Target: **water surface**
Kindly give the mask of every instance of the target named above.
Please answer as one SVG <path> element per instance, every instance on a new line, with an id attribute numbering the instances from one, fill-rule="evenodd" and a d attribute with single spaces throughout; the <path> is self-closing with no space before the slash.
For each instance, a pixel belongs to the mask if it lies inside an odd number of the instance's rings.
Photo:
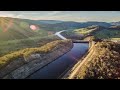
<path id="1" fill-rule="evenodd" d="M 72 49 L 68 52 L 54 61 L 50 63 L 42 68 L 38 70 L 27 78 L 30 79 L 56 79 L 61 76 L 62 76 L 62 74 L 66 71 L 67 71 L 68 68 L 72 65 L 78 62 L 79 59 L 80 61 L 80 58 L 87 52 L 89 45 L 88 47 L 88 43 L 74 43 L 74 45 Z"/>

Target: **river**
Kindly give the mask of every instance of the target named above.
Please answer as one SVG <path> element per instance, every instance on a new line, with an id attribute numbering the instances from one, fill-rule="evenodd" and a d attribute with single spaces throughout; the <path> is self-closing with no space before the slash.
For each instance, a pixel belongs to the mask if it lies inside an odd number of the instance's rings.
<path id="1" fill-rule="evenodd" d="M 79 59 L 80 61 L 80 59 L 87 51 L 89 47 L 89 44 L 87 43 L 73 43 L 73 48 L 68 52 L 62 56 L 58 58 L 52 62 L 42 68 L 38 70 L 34 73 L 28 77 L 26 78 L 29 79 L 57 79 L 63 76 L 65 73 L 66 71 L 67 73 L 68 69 L 70 69 L 71 66 L 78 62 Z M 55 34 L 58 35 L 61 37 L 60 33 Z M 62 37 L 62 39 L 67 39 L 64 37 Z M 62 30 L 61 32 L 63 32 Z"/>
<path id="2" fill-rule="evenodd" d="M 30 79 L 56 79 L 60 77 L 70 66 L 78 62 L 79 59 L 85 54 L 88 49 L 88 43 L 74 43 L 74 45 L 72 49 L 70 50 L 72 51 L 70 51 L 57 59 L 54 61 L 45 66 L 41 69 L 37 71 L 33 74 L 28 77 Z"/>

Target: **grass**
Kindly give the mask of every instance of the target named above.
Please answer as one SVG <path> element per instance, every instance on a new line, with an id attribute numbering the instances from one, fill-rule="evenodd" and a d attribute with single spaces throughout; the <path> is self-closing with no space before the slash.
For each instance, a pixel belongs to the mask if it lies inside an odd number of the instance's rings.
<path id="1" fill-rule="evenodd" d="M 39 46 L 42 45 L 43 45 L 51 41 L 57 40 L 59 39 L 58 37 L 51 34 L 51 35 L 49 34 L 47 30 L 42 30 L 44 29 L 40 27 L 43 25 L 36 25 L 39 26 L 39 30 L 34 31 L 30 29 L 30 25 L 33 24 L 35 23 L 33 22 L 32 24 L 32 20 L 31 22 L 29 22 L 23 19 L 8 18 L 6 17 L 0 17 L 0 56 L 2 56 L 9 53 L 22 49 L 26 48 L 35 47 L 39 45 Z M 4 31 L 5 30 L 7 31 Z"/>
<path id="2" fill-rule="evenodd" d="M 88 34 L 94 30 L 92 29 L 83 28 L 79 29 L 75 29 L 74 32 L 76 33 L 85 35 Z"/>
<path id="3" fill-rule="evenodd" d="M 73 31 L 75 30 L 73 29 L 69 30 L 66 31 L 61 33 L 61 35 L 62 35 L 67 38 L 70 39 L 83 39 L 83 35 L 82 35 Z"/>
<path id="4" fill-rule="evenodd" d="M 16 39 L 23 39 L 29 37 L 34 36 L 38 33 L 33 32 L 29 27 L 29 23 L 28 25 L 21 25 L 21 22 L 18 21 L 14 19 L 2 18 L 0 19 L 1 23 L 0 21 L 0 28 L 1 28 L 0 32 L 1 30 L 0 35 L 0 41 L 3 41 L 4 39 L 4 41 Z"/>
<path id="5" fill-rule="evenodd" d="M 0 41 L 5 41 L 19 39 L 25 39 L 29 37 L 42 36 L 40 37 L 47 36 L 48 35 L 48 31 L 44 30 L 41 28 L 39 28 L 39 30 L 34 31 L 30 29 L 30 25 L 32 24 L 22 19 L 8 18 L 4 17 L 0 17 Z"/>
<path id="6" fill-rule="evenodd" d="M 120 40 L 120 38 L 111 38 L 111 40 Z"/>
<path id="7" fill-rule="evenodd" d="M 92 34 L 96 37 L 94 38 L 105 39 L 118 38 L 120 38 L 120 30 L 110 30 L 105 29 L 98 31 Z"/>
<path id="8" fill-rule="evenodd" d="M 39 47 L 31 48 L 27 48 L 17 51 L 14 52 L 3 56 L 1 57 L 0 58 L 0 68 L 4 67 L 5 66 L 14 60 L 15 60 L 20 57 L 26 58 L 30 55 L 34 53 L 47 53 L 52 51 L 54 47 L 55 48 L 57 46 L 62 45 L 66 46 L 70 41 L 71 43 L 71 40 L 56 40 L 58 41 L 54 41 L 46 44 L 46 45 Z"/>
<path id="9" fill-rule="evenodd" d="M 120 30 L 114 29 L 115 30 L 105 29 L 101 29 L 97 30 L 96 28 L 81 28 L 79 29 L 75 29 L 74 32 L 79 34 L 83 34 L 84 36 L 87 35 L 92 35 L 97 39 L 102 39 L 115 40 L 120 40 Z"/>
<path id="10" fill-rule="evenodd" d="M 7 41 L 1 41 L 0 46 L 0 56 L 2 56 L 9 53 L 22 49 L 27 48 L 28 48 L 32 47 L 30 48 L 43 45 L 47 43 L 55 40 L 59 40 L 59 38 L 58 37 L 53 35 L 48 35 L 50 36 L 40 37 L 38 36 L 34 37 L 30 37 L 26 39 L 11 40 Z"/>

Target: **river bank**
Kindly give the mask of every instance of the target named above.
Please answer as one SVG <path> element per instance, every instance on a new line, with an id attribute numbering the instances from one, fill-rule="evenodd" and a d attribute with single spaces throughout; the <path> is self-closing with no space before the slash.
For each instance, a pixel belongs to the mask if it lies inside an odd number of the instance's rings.
<path id="1" fill-rule="evenodd" d="M 23 79 L 25 78 L 36 71 L 37 70 L 41 68 L 47 64 L 51 62 L 62 55 L 70 50 L 72 50 L 70 49 L 74 46 L 73 45 L 71 40 L 60 40 L 58 44 L 57 42 L 57 45 L 54 46 L 50 51 L 51 52 L 43 53 L 35 53 L 30 55 L 27 59 L 21 58 L 17 59 L 13 61 L 5 67 L 1 69 L 0 70 L 0 78 L 9 79 Z"/>
<path id="2" fill-rule="evenodd" d="M 72 66 L 78 62 L 81 57 L 85 54 L 88 49 L 89 46 L 88 43 L 73 43 L 73 48 L 68 52 L 63 55 L 55 60 L 44 67 L 38 70 L 28 77 L 28 79 L 60 79 L 71 67 L 72 69 Z"/>
<path id="3" fill-rule="evenodd" d="M 94 48 L 93 50 L 95 43 L 96 42 L 89 42 L 89 50 L 83 55 L 81 59 L 79 59 L 79 61 L 74 65 L 71 66 L 73 67 L 69 69 L 67 73 L 66 71 L 66 74 L 61 78 L 64 79 L 74 79 L 83 65 L 84 64 L 85 65 L 87 61 L 90 61 L 88 60 L 92 58 L 90 58 L 93 54 Z"/>

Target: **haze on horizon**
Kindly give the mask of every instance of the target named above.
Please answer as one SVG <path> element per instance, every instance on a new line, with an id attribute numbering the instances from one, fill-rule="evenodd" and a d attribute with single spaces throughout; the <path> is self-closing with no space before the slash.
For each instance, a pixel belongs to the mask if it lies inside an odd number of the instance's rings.
<path id="1" fill-rule="evenodd" d="M 82 22 L 93 21 L 108 22 L 116 22 L 120 21 L 120 11 L 0 11 L 0 17 L 7 17 L 20 18 L 25 19 L 40 20 L 54 20 L 69 21 Z"/>

